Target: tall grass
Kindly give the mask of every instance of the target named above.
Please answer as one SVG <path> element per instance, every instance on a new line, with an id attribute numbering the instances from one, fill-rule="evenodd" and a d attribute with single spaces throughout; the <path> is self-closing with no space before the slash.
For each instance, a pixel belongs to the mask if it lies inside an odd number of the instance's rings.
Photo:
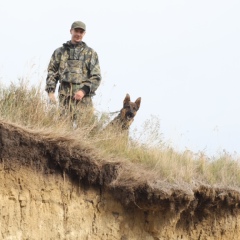
<path id="1" fill-rule="evenodd" d="M 225 152 L 216 157 L 210 158 L 206 156 L 203 152 L 195 153 L 189 150 L 184 152 L 179 152 L 174 149 L 163 141 L 160 131 L 159 121 L 155 116 L 146 121 L 142 130 L 137 130 L 129 137 L 124 133 L 120 133 L 115 130 L 111 131 L 103 131 L 104 127 L 110 120 L 110 116 L 105 113 L 100 113 L 95 117 L 94 121 L 89 121 L 89 119 L 83 115 L 78 124 L 78 128 L 73 128 L 72 122 L 67 118 L 60 117 L 60 111 L 58 106 L 49 104 L 47 99 L 47 95 L 44 91 L 41 86 L 29 86 L 28 82 L 20 81 L 16 84 L 11 84 L 8 87 L 0 86 L 0 118 L 2 120 L 17 124 L 33 130 L 50 132 L 53 137 L 65 136 L 66 137 L 72 137 L 77 142 L 83 142 L 98 149 L 105 156 L 112 156 L 116 159 L 124 159 L 143 166 L 156 175 L 161 179 L 171 183 L 186 182 L 192 184 L 202 183 L 219 186 L 240 188 L 240 164 L 239 159 Z"/>

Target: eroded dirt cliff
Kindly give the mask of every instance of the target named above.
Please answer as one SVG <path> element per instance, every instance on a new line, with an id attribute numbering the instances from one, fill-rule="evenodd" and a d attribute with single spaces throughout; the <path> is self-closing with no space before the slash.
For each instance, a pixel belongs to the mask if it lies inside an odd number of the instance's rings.
<path id="1" fill-rule="evenodd" d="M 234 190 L 214 188 L 199 185 L 194 187 L 187 186 L 181 187 L 167 184 L 155 178 L 151 178 L 151 173 L 139 166 L 136 173 L 136 166 L 127 162 L 108 159 L 102 159 L 91 149 L 85 146 L 68 144 L 68 140 L 63 138 L 56 138 L 52 139 L 48 136 L 38 133 L 29 131 L 4 122 L 0 122 L 0 239 L 116 239 L 126 240 L 137 239 L 240 239 L 240 213 L 239 209 L 240 193 Z"/>

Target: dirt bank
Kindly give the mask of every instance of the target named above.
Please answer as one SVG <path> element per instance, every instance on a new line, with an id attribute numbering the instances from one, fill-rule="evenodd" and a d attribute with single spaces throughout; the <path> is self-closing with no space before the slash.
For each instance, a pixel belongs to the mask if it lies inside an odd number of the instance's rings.
<path id="1" fill-rule="evenodd" d="M 239 221 L 240 217 L 239 205 L 240 201 L 240 193 L 234 190 L 214 188 L 199 185 L 194 187 L 186 185 L 181 187 L 168 184 L 159 180 L 155 177 L 151 178 L 152 173 L 125 161 L 108 159 L 102 159 L 94 150 L 83 145 L 77 145 L 69 144 L 69 140 L 62 138 L 52 138 L 43 134 L 31 132 L 0 121 L 0 238 L 5 239 L 117 239 L 125 240 L 134 239 L 239 239 L 240 233 Z"/>

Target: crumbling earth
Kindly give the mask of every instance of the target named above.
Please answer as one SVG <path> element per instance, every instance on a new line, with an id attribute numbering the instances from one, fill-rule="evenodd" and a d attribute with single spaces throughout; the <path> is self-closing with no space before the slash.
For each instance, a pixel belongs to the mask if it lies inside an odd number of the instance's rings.
<path id="1" fill-rule="evenodd" d="M 140 166 L 136 169 L 133 163 L 114 159 L 103 159 L 90 148 L 83 145 L 74 145 L 68 144 L 68 140 L 63 138 L 52 138 L 43 134 L 27 130 L 9 123 L 0 122 L 0 239 L 92 239 L 150 240 L 164 239 L 240 239 L 240 213 L 239 209 L 240 193 L 232 189 L 222 189 L 201 185 L 193 187 L 171 185 L 155 178 L 151 178 L 151 173 Z"/>

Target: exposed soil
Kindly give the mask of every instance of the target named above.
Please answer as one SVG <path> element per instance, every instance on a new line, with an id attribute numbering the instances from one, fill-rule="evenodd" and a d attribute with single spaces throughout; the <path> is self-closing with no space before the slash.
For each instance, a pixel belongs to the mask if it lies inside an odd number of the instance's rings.
<path id="1" fill-rule="evenodd" d="M 122 160 L 103 159 L 92 149 L 83 145 L 70 146 L 67 139 L 59 138 L 52 139 L 48 136 L 21 128 L 4 122 L 0 122 L 0 178 L 1 182 L 0 189 L 0 226 L 6 226 L 1 228 L 0 237 L 7 239 L 43 239 L 47 236 L 52 236 L 49 239 L 153 239 L 240 239 L 240 229 L 239 225 L 240 215 L 239 207 L 240 199 L 240 193 L 232 189 L 213 188 L 209 186 L 198 186 L 194 187 L 188 186 L 181 187 L 169 184 L 151 177 L 151 173 L 140 166 L 137 172 L 133 164 Z M 20 224 L 24 217 L 19 217 L 19 222 L 10 223 L 5 212 L 11 201 L 20 202 L 20 210 L 27 206 L 24 202 L 35 201 L 31 196 L 31 184 L 41 184 L 41 180 L 44 187 L 37 187 L 36 191 L 43 192 L 47 189 L 47 182 L 55 186 L 51 191 L 60 191 L 62 195 L 67 188 L 59 187 L 64 185 L 71 186 L 71 191 L 77 193 L 81 188 L 84 193 L 82 197 L 77 194 L 74 207 L 77 213 L 78 203 L 78 197 L 83 203 L 82 216 L 73 223 L 69 219 L 75 216 L 74 212 L 67 217 L 64 209 L 69 208 L 73 202 L 70 197 L 67 202 L 58 200 L 64 213 L 56 220 L 56 213 L 48 216 L 48 222 L 40 232 L 39 224 L 31 225 L 31 210 L 25 218 L 26 224 Z M 52 225 L 55 220 L 60 222 L 64 226 L 61 231 Z M 43 216 L 41 211 L 37 213 L 39 217 L 33 221 L 39 222 Z M 84 218 L 91 226 L 88 231 L 87 225 L 82 223 Z M 90 192 L 93 197 L 88 201 L 84 201 Z M 47 235 L 42 235 L 42 230 L 51 232 Z M 42 198 L 41 203 L 43 204 L 50 201 Z M 94 217 L 88 221 L 86 219 L 88 214 Z M 86 209 L 90 202 L 91 208 L 88 213 Z M 12 197 L 15 190 L 18 197 Z M 21 192 L 28 192 L 22 198 Z M 110 226 L 106 223 L 113 218 Z M 112 204 L 106 207 L 106 201 Z M 48 205 L 49 209 L 54 206 Z M 16 227 L 11 229 L 12 224 Z M 83 225 L 85 230 L 81 230 Z M 8 185 L 12 186 L 10 190 Z"/>

